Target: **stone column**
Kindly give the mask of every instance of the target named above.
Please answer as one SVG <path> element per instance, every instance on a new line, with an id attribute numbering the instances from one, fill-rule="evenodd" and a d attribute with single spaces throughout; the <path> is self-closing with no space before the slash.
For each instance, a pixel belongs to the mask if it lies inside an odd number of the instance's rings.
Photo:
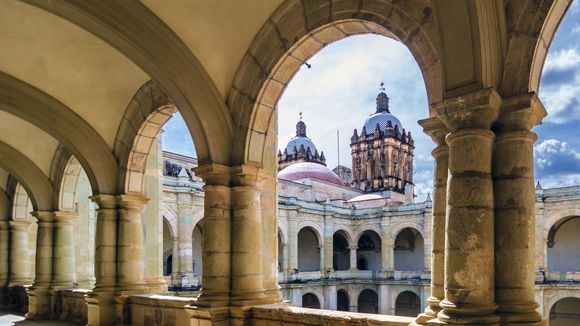
<path id="1" fill-rule="evenodd" d="M 143 246 L 144 240 L 142 214 L 148 199 L 141 196 L 121 195 L 117 197 L 119 210 L 118 231 L 117 256 L 117 291 L 130 293 L 141 292 L 146 289 L 143 273 L 144 259 L 144 250 Z"/>
<path id="2" fill-rule="evenodd" d="M 205 194 L 204 205 L 204 231 L 202 265 L 202 275 L 203 281 L 201 293 L 198 299 L 198 306 L 205 307 L 227 306 L 230 299 L 231 252 L 231 193 L 229 185 L 230 179 L 229 167 L 216 164 L 211 164 L 196 167 L 193 171 L 205 181 L 204 190 Z"/>
<path id="3" fill-rule="evenodd" d="M 53 213 L 54 219 L 54 245 L 53 268 L 53 273 L 52 288 L 60 289 L 65 288 L 72 288 L 76 279 L 75 247 L 74 238 L 74 222 L 78 215 L 76 212 L 57 211 Z"/>
<path id="4" fill-rule="evenodd" d="M 9 286 L 30 284 L 32 282 L 33 278 L 29 271 L 30 271 L 28 260 L 29 253 L 28 252 L 28 246 L 29 240 L 28 235 L 31 224 L 31 222 L 26 220 L 13 220 L 9 222 L 11 236 L 10 239 L 10 269 L 8 283 Z"/>
<path id="5" fill-rule="evenodd" d="M 10 264 L 9 260 L 10 252 L 10 245 L 9 241 L 10 237 L 10 223 L 6 220 L 0 220 L 0 309 L 6 310 L 7 306 L 6 306 L 9 301 L 8 284 L 10 269 Z"/>
<path id="6" fill-rule="evenodd" d="M 357 251 L 358 247 L 356 246 L 349 246 L 348 248 L 350 251 L 350 268 L 352 271 L 356 271 L 357 269 Z"/>
<path id="7" fill-rule="evenodd" d="M 176 285 L 180 283 L 178 279 L 179 275 L 178 270 L 179 263 L 178 246 L 178 239 L 179 238 L 175 237 L 171 240 L 173 240 L 172 253 L 172 275 L 171 273 L 172 281 L 172 285 Z"/>
<path id="8" fill-rule="evenodd" d="M 265 289 L 265 293 L 271 302 L 281 302 L 283 298 L 277 278 L 278 272 L 277 258 L 278 254 L 278 206 L 276 172 L 274 172 L 270 175 L 263 175 L 261 198 L 261 211 L 263 251 L 263 284 Z"/>
<path id="9" fill-rule="evenodd" d="M 539 306 L 535 301 L 534 289 L 535 277 L 535 204 L 533 145 L 537 138 L 536 134 L 530 131 L 534 125 L 538 125 L 546 115 L 546 111 L 534 92 L 506 99 L 503 103 L 502 110 L 496 128 L 493 166 L 495 219 L 495 253 L 496 299 L 499 306 L 498 312 L 503 325 L 538 325 L 543 324 L 541 315 L 535 309 Z"/>
<path id="10" fill-rule="evenodd" d="M 289 264 L 287 273 L 289 275 L 295 272 L 298 268 L 298 214 L 298 210 L 289 210 L 288 213 L 288 260 Z"/>
<path id="11" fill-rule="evenodd" d="M 381 262 L 382 266 L 381 270 L 384 272 L 389 272 L 394 271 L 394 245 L 393 240 L 391 235 L 391 231 L 390 224 L 384 216 L 381 221 Z"/>
<path id="12" fill-rule="evenodd" d="M 37 244 L 36 249 L 35 280 L 32 286 L 27 291 L 29 299 L 29 310 L 25 317 L 31 319 L 36 319 L 50 317 L 51 313 L 51 297 L 49 289 L 51 285 L 53 269 L 53 225 L 54 221 L 52 212 L 44 211 L 36 211 L 31 214 L 38 219 Z"/>
<path id="13" fill-rule="evenodd" d="M 93 290 L 86 298 L 87 308 L 88 325 L 116 325 L 114 293 L 116 285 L 117 265 L 117 201 L 115 196 L 111 195 L 102 194 L 91 197 L 94 203 L 98 205 L 97 214 L 95 242 L 95 286 Z"/>
<path id="14" fill-rule="evenodd" d="M 177 194 L 178 223 L 177 224 L 177 239 L 178 247 L 176 253 L 178 257 L 177 280 L 177 285 L 182 286 L 190 286 L 193 279 L 193 252 L 192 235 L 193 231 L 192 200 L 190 192 L 181 192 Z"/>
<path id="15" fill-rule="evenodd" d="M 324 255 L 323 253 L 324 258 L 322 268 L 323 274 L 333 271 L 333 236 L 334 230 L 333 215 L 325 215 L 324 218 Z"/>
<path id="16" fill-rule="evenodd" d="M 328 285 L 324 287 L 324 301 L 321 305 L 322 309 L 335 310 L 337 310 L 337 292 L 336 285 Z"/>
<path id="17" fill-rule="evenodd" d="M 250 166 L 242 166 L 235 169 L 233 176 L 232 199 L 232 249 L 232 267 L 231 304 L 245 306 L 251 304 L 264 303 L 266 298 L 263 282 L 263 272 L 262 253 L 263 249 L 262 238 L 261 193 L 262 181 L 257 168 Z"/>
<path id="18" fill-rule="evenodd" d="M 439 118 L 434 117 L 418 121 L 425 133 L 430 136 L 436 145 L 435 149 L 431 152 L 434 159 L 434 175 L 432 212 L 431 221 L 432 226 L 431 269 L 431 295 L 427 300 L 428 307 L 426 308 L 425 312 L 419 315 L 415 322 L 416 324 L 425 325 L 428 320 L 436 318 L 438 313 L 442 309 L 439 307 L 440 301 L 444 299 L 444 274 L 445 227 L 446 201 L 448 170 L 449 149 L 445 141 L 445 137 L 448 132 L 447 128 Z"/>
<path id="19" fill-rule="evenodd" d="M 439 321 L 449 324 L 473 324 L 482 325 L 487 324 L 498 325 L 500 317 L 495 314 L 494 281 L 494 236 L 493 187 L 491 175 L 491 163 L 494 135 L 490 128 L 497 117 L 501 99 L 493 89 L 485 89 L 444 101 L 438 108 L 438 114 L 451 132 L 446 137 L 446 142 L 449 147 L 449 173 L 447 191 L 446 231 L 445 252 L 445 299 L 439 303 L 442 309 L 438 314 Z"/>

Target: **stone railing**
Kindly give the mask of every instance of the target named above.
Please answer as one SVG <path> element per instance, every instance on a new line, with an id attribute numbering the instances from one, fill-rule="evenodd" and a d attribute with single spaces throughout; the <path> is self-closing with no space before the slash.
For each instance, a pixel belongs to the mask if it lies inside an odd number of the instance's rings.
<path id="1" fill-rule="evenodd" d="M 190 319 L 188 314 L 184 307 L 197 301 L 195 298 L 168 296 L 148 294 L 149 295 L 130 295 L 131 319 L 132 325 L 162 325 L 167 326 L 186 325 L 190 325 Z"/>
<path id="2" fill-rule="evenodd" d="M 547 272 L 545 282 L 580 282 L 580 272 Z"/>
<path id="3" fill-rule="evenodd" d="M 278 273 L 278 280 L 281 284 L 298 282 L 317 281 L 323 279 L 350 279 L 371 280 L 375 279 L 392 280 L 430 280 L 430 272 L 426 271 L 387 271 L 351 270 L 344 270 L 342 271 L 335 271 L 329 272 L 323 275 L 321 271 L 309 272 L 301 272 L 293 274 L 288 274 L 281 272 Z"/>
<path id="4" fill-rule="evenodd" d="M 252 308 L 252 319 L 251 324 L 257 326 L 282 325 L 286 324 L 295 326 L 304 325 L 355 325 L 360 326 L 364 325 L 375 326 L 381 325 L 388 326 L 406 326 L 413 322 L 414 318 L 409 317 L 356 313 L 294 307 L 283 304 L 276 304 L 272 305 L 257 306 Z"/>

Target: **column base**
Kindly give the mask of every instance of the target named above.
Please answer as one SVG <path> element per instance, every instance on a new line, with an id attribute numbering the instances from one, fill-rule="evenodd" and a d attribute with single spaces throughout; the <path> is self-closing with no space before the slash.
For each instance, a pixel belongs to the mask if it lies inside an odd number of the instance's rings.
<path id="1" fill-rule="evenodd" d="M 442 300 L 439 306 L 443 309 L 437 314 L 437 319 L 447 325 L 500 325 L 500 317 L 494 313 L 498 307 L 495 305 L 463 305 L 459 306 L 447 300 Z"/>
<path id="2" fill-rule="evenodd" d="M 543 319 L 541 315 L 535 310 L 538 306 L 538 304 L 534 302 L 530 303 L 512 304 L 500 304 L 500 309 L 498 310 L 498 314 L 501 319 L 502 325 L 527 325 L 531 326 L 542 325 L 546 325 L 547 321 Z"/>
<path id="3" fill-rule="evenodd" d="M 441 309 L 439 306 L 440 300 L 435 297 L 429 297 L 427 300 L 428 306 L 424 312 L 418 315 L 418 316 L 415 321 L 411 325 L 415 326 L 420 325 L 427 325 L 428 320 L 436 319 L 438 314 Z"/>
<path id="4" fill-rule="evenodd" d="M 32 287 L 27 290 L 28 300 L 28 313 L 24 316 L 28 319 L 34 320 L 45 319 L 50 319 L 52 316 L 52 297 L 51 293 L 49 289 L 44 287 L 41 288 L 37 287 Z"/>
<path id="5" fill-rule="evenodd" d="M 94 290 L 92 293 L 88 294 L 85 300 L 87 304 L 87 326 L 103 326 L 116 325 L 115 303 L 113 291 L 102 291 Z"/>

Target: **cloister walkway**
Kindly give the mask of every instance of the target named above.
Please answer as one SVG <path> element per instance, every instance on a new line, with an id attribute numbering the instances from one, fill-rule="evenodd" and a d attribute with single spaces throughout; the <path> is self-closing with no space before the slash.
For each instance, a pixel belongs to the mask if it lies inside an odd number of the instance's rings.
<path id="1" fill-rule="evenodd" d="M 0 326 L 56 326 L 79 325 L 61 320 L 37 320 L 39 321 L 26 320 L 23 315 L 12 312 L 0 311 Z"/>

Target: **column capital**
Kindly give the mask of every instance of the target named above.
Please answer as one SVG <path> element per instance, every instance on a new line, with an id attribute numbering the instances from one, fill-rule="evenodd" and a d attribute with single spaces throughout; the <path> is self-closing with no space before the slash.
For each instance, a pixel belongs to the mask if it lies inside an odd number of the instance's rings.
<path id="1" fill-rule="evenodd" d="M 25 220 L 10 220 L 12 221 L 8 221 L 10 226 L 12 229 L 23 230 L 27 229 L 32 223 L 31 221 Z"/>
<path id="2" fill-rule="evenodd" d="M 115 195 L 103 194 L 100 194 L 89 197 L 93 202 L 99 206 L 99 209 L 116 209 L 117 205 L 117 200 Z"/>
<path id="3" fill-rule="evenodd" d="M 230 182 L 230 172 L 231 168 L 229 166 L 213 163 L 208 163 L 192 168 L 194 174 L 202 178 L 206 185 L 216 185 L 229 186 Z"/>
<path id="4" fill-rule="evenodd" d="M 149 200 L 149 199 L 144 196 L 138 195 L 130 195 L 122 194 L 124 195 L 119 195 L 116 197 L 119 208 L 124 209 L 132 209 L 142 211 L 140 210 L 144 209 Z"/>
<path id="5" fill-rule="evenodd" d="M 423 128 L 424 133 L 431 137 L 434 143 L 438 146 L 445 144 L 445 136 L 449 133 L 449 129 L 447 127 L 443 122 L 440 117 L 434 116 L 436 117 L 432 117 L 425 119 L 419 120 L 418 122 Z"/>
<path id="6" fill-rule="evenodd" d="M 39 222 L 51 222 L 55 219 L 54 218 L 53 212 L 49 211 L 35 211 L 30 214 L 35 217 L 36 217 Z"/>
<path id="7" fill-rule="evenodd" d="M 237 166 L 231 168 L 232 182 L 233 186 L 259 186 L 263 180 L 266 176 L 262 168 L 256 165 L 248 164 Z"/>
<path id="8" fill-rule="evenodd" d="M 56 222 L 71 222 L 80 215 L 76 212 L 66 211 L 54 211 L 53 213 L 53 217 Z"/>
<path id="9" fill-rule="evenodd" d="M 503 100 L 501 109 L 498 120 L 494 125 L 494 129 L 498 132 L 521 131 L 527 131 L 531 130 L 533 126 L 540 124 L 543 119 L 547 114 L 545 107 L 535 92 L 530 92 L 510 97 Z"/>
<path id="10" fill-rule="evenodd" d="M 492 88 L 487 88 L 476 91 L 445 100 L 434 105 L 439 117 L 451 131 L 455 131 L 465 129 L 490 129 L 493 122 L 497 119 L 502 101 L 500 95 Z"/>

